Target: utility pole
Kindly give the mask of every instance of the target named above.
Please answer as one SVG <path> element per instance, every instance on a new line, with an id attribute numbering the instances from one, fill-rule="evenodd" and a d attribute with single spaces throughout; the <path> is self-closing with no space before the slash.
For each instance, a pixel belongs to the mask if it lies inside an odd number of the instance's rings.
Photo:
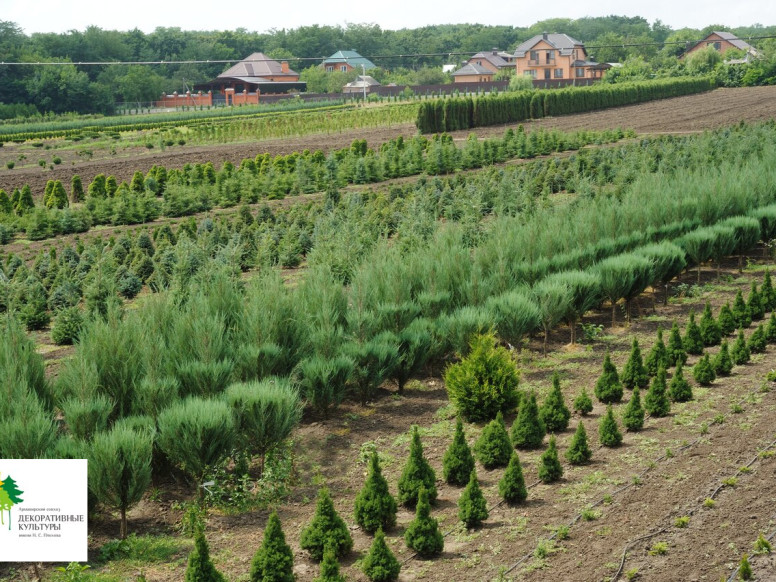
<path id="1" fill-rule="evenodd" d="M 367 97 L 366 94 L 365 65 L 366 64 L 362 63 L 362 75 L 363 91 L 364 107 L 366 104 Z"/>

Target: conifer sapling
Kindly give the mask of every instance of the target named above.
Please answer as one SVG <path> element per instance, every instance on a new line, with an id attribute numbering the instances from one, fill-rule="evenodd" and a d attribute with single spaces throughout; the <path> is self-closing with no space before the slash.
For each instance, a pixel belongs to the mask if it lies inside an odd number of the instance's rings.
<path id="1" fill-rule="evenodd" d="M 670 399 L 676 402 L 686 402 L 693 399 L 693 395 L 691 386 L 684 377 L 682 366 L 678 365 L 674 373 L 669 386 L 669 393 Z"/>
<path id="2" fill-rule="evenodd" d="M 708 353 L 697 362 L 693 369 L 693 377 L 698 384 L 702 386 L 708 386 L 715 380 L 716 375 L 710 361 Z"/>
<path id="3" fill-rule="evenodd" d="M 487 504 L 480 487 L 477 479 L 476 470 L 472 470 L 468 484 L 464 489 L 458 501 L 458 518 L 465 524 L 467 528 L 471 528 L 481 524 L 488 516 Z"/>
<path id="4" fill-rule="evenodd" d="M 400 564 L 393 553 L 385 542 L 385 536 L 381 527 L 375 532 L 375 537 L 368 553 L 362 562 L 361 566 L 364 573 L 371 582 L 391 582 L 397 579 L 401 568 Z"/>
<path id="5" fill-rule="evenodd" d="M 436 501 L 437 493 L 435 482 L 436 478 L 435 473 L 423 455 L 423 450 L 417 426 L 413 426 L 409 457 L 404 467 L 398 483 L 398 503 L 412 507 L 417 503 L 420 488 L 425 488 L 430 502 Z"/>
<path id="6" fill-rule="evenodd" d="M 189 555 L 187 568 L 185 574 L 185 582 L 225 582 L 225 577 L 216 569 L 209 556 L 209 548 L 204 533 L 204 528 L 201 523 L 196 525 L 195 530 L 194 548 Z"/>
<path id="7" fill-rule="evenodd" d="M 608 447 L 615 447 L 621 444 L 623 438 L 615 419 L 611 405 L 609 405 L 605 414 L 602 418 L 599 424 L 599 440 L 602 445 Z"/>
<path id="8" fill-rule="evenodd" d="M 719 323 L 714 318 L 711 311 L 711 307 L 709 302 L 706 302 L 703 313 L 701 317 L 699 326 L 701 337 L 705 346 L 711 346 L 718 345 L 722 338 L 722 330 Z"/>
<path id="9" fill-rule="evenodd" d="M 277 512 L 273 511 L 268 520 L 264 533 L 264 538 L 262 544 L 256 552 L 252 560 L 250 574 L 250 582 L 292 582 L 296 579 L 293 570 L 293 552 L 286 542 L 285 538 Z"/>
<path id="10" fill-rule="evenodd" d="M 733 362 L 731 357 L 727 339 L 722 341 L 720 349 L 712 361 L 712 366 L 716 375 L 721 376 L 729 375 L 733 367 Z"/>
<path id="11" fill-rule="evenodd" d="M 346 524 L 337 513 L 332 502 L 328 489 L 320 488 L 318 495 L 316 511 L 312 521 L 301 533 L 300 542 L 301 548 L 308 551 L 313 559 L 319 561 L 323 559 L 327 545 L 331 546 L 336 556 L 343 556 L 350 552 L 353 545 L 353 541 Z"/>
<path id="12" fill-rule="evenodd" d="M 734 332 L 737 327 L 730 305 L 727 303 L 721 307 L 718 318 L 718 322 L 721 331 L 724 336 L 728 336 Z"/>
<path id="13" fill-rule="evenodd" d="M 663 417 L 667 415 L 670 410 L 670 401 L 666 393 L 666 370 L 662 368 L 658 371 L 658 375 L 654 379 L 644 399 L 644 408 L 651 416 L 658 417 Z M 680 366 L 677 363 L 677 368 Z"/>
<path id="14" fill-rule="evenodd" d="M 761 295 L 757 288 L 756 282 L 752 280 L 751 289 L 747 304 L 750 314 L 753 320 L 759 320 L 763 319 L 766 311 L 765 307 L 763 304 Z"/>
<path id="15" fill-rule="evenodd" d="M 336 548 L 336 543 L 332 542 L 327 543 L 324 551 L 320 569 L 320 573 L 318 577 L 314 579 L 314 582 L 346 582 L 346 578 L 340 573 L 340 566 L 338 560 Z"/>
<path id="16" fill-rule="evenodd" d="M 446 451 L 443 460 L 443 478 L 448 484 L 453 485 L 463 486 L 467 484 L 469 478 L 468 476 L 475 467 L 475 462 L 471 451 L 466 440 L 461 419 L 459 417 L 456 422 L 456 427 L 454 437 L 452 443 Z"/>
<path id="17" fill-rule="evenodd" d="M 739 328 L 738 336 L 731 350 L 731 355 L 734 365 L 743 365 L 749 362 L 751 356 L 749 348 L 745 339 L 743 329 Z"/>
<path id="18" fill-rule="evenodd" d="M 766 339 L 768 343 L 772 344 L 776 343 L 776 311 L 772 311 L 765 331 Z"/>
<path id="19" fill-rule="evenodd" d="M 552 379 L 553 387 L 545 400 L 539 410 L 539 417 L 545 427 L 547 432 L 561 432 L 567 429 L 571 414 L 565 403 L 561 389 L 559 375 L 555 372 Z"/>
<path id="20" fill-rule="evenodd" d="M 635 387 L 643 388 L 648 386 L 649 380 L 647 371 L 643 363 L 638 341 L 634 336 L 630 355 L 622 372 L 621 380 L 624 387 L 631 390 Z"/>
<path id="21" fill-rule="evenodd" d="M 439 530 L 437 520 L 430 516 L 430 507 L 428 493 L 422 486 L 419 492 L 415 518 L 408 526 L 404 536 L 405 542 L 409 548 L 415 551 L 420 555 L 424 557 L 430 557 L 442 552 L 444 545 L 444 539 L 442 534 Z"/>
<path id="22" fill-rule="evenodd" d="M 704 343 L 701 334 L 700 329 L 695 320 L 695 315 L 694 310 L 691 310 L 689 314 L 689 318 L 686 329 L 685 336 L 682 341 L 683 348 L 688 354 L 695 355 L 699 355 L 703 353 Z"/>
<path id="23" fill-rule="evenodd" d="M 634 432 L 642 429 L 644 424 L 645 413 L 641 403 L 640 393 L 638 389 L 634 389 L 630 400 L 624 410 L 622 416 L 623 425 L 625 426 L 626 430 Z"/>
<path id="24" fill-rule="evenodd" d="M 656 375 L 661 363 L 665 367 L 669 367 L 667 350 L 663 338 L 663 330 L 662 326 L 659 326 L 657 332 L 657 338 L 645 361 L 645 367 L 649 376 L 653 377 Z"/>
<path id="25" fill-rule="evenodd" d="M 531 449 L 540 447 L 546 432 L 545 427 L 540 418 L 535 393 L 531 393 L 528 399 L 524 398 L 510 432 L 511 441 L 515 447 L 520 448 Z"/>
<path id="26" fill-rule="evenodd" d="M 623 389 L 616 368 L 612 362 L 608 351 L 603 364 L 603 371 L 596 384 L 595 389 L 595 394 L 600 402 L 607 404 L 618 402 L 622 399 L 623 393 Z"/>
<path id="27" fill-rule="evenodd" d="M 593 404 L 592 400 L 587 393 L 585 387 L 582 390 L 573 401 L 573 409 L 577 412 L 579 412 L 583 417 L 589 413 L 593 410 Z"/>
<path id="28" fill-rule="evenodd" d="M 747 343 L 750 353 L 765 353 L 767 346 L 767 340 L 764 325 L 761 323 L 750 336 Z"/>
<path id="29" fill-rule="evenodd" d="M 734 300 L 734 303 L 731 309 L 732 314 L 736 327 L 743 328 L 749 327 L 752 322 L 752 316 L 748 306 L 745 302 L 741 290 L 739 289 Z"/>
<path id="30" fill-rule="evenodd" d="M 556 444 L 555 436 L 551 435 L 548 448 L 541 456 L 539 461 L 538 474 L 539 479 L 545 483 L 549 483 L 559 480 L 563 474 L 563 470 L 559 460 Z"/>
<path id="31" fill-rule="evenodd" d="M 567 460 L 574 465 L 584 464 L 590 460 L 592 456 L 592 451 L 589 446 L 586 431 L 583 423 L 580 421 L 565 455 Z M 635 387 L 635 392 L 639 389 Z"/>
<path id="32" fill-rule="evenodd" d="M 502 478 L 499 482 L 499 495 L 508 503 L 519 503 L 523 501 L 527 498 L 527 491 L 521 465 L 517 453 L 513 451 L 508 465 Z"/>
<path id="33" fill-rule="evenodd" d="M 671 329 L 667 349 L 667 354 L 669 366 L 673 366 L 680 362 L 684 365 L 687 359 L 687 354 L 684 347 L 678 325 L 674 322 Z"/>
<path id="34" fill-rule="evenodd" d="M 474 448 L 477 459 L 487 469 L 504 466 L 508 463 L 512 453 L 513 447 L 508 433 L 504 425 L 503 417 L 499 411 L 496 418 L 484 427 L 480 436 L 476 442 Z"/>
<path id="35" fill-rule="evenodd" d="M 355 499 L 354 508 L 355 521 L 366 531 L 372 533 L 381 528 L 388 528 L 394 526 L 396 519 L 397 503 L 389 491 L 387 482 L 381 471 L 377 452 L 373 452 L 371 457 L 369 474 L 365 483 Z"/>

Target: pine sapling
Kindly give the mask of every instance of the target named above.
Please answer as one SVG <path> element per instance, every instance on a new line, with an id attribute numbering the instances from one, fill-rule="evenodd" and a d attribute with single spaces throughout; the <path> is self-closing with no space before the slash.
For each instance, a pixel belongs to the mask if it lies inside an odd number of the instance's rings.
<path id="1" fill-rule="evenodd" d="M 716 378 L 716 376 L 708 354 L 705 354 L 696 364 L 693 369 L 693 377 L 698 384 L 702 386 L 709 386 Z"/>
<path id="2" fill-rule="evenodd" d="M 710 303 L 706 302 L 704 310 L 700 320 L 699 326 L 701 337 L 705 346 L 711 346 L 718 345 L 722 338 L 722 330 L 719 323 L 714 318 L 712 314 Z"/>
<path id="3" fill-rule="evenodd" d="M 415 518 L 408 526 L 405 532 L 404 539 L 408 547 L 416 552 L 423 557 L 431 557 L 442 552 L 444 545 L 444 539 L 442 534 L 439 530 L 437 520 L 430 516 L 430 506 L 428 493 L 422 486 L 419 492 Z"/>
<path id="4" fill-rule="evenodd" d="M 669 398 L 675 402 L 684 402 L 692 400 L 693 398 L 692 388 L 683 375 L 683 370 L 682 366 L 677 366 L 670 383 L 669 388 Z"/>
<path id="5" fill-rule="evenodd" d="M 463 428 L 462 420 L 458 416 L 453 441 L 443 456 L 443 477 L 446 483 L 452 485 L 463 486 L 467 484 L 471 472 L 475 466 L 474 458 L 466 440 Z"/>
<path id="6" fill-rule="evenodd" d="M 263 543 L 256 552 L 252 560 L 250 574 L 250 582 L 292 582 L 296 579 L 293 570 L 293 552 L 286 542 L 285 538 L 277 512 L 273 511 L 268 520 L 264 533 Z"/>
<path id="7" fill-rule="evenodd" d="M 589 446 L 584 423 L 580 421 L 565 455 L 568 462 L 574 465 L 580 465 L 588 462 L 592 457 L 592 451 Z M 638 388 L 635 388 L 634 392 L 637 393 Z"/>
<path id="8" fill-rule="evenodd" d="M 435 473 L 423 455 L 423 450 L 417 426 L 413 426 L 409 457 L 404 467 L 398 483 L 398 503 L 412 507 L 417 503 L 420 488 L 425 488 L 428 497 L 431 502 L 436 501 L 437 493 L 435 482 L 436 478 Z"/>
<path id="9" fill-rule="evenodd" d="M 396 519 L 397 505 L 396 501 L 390 493 L 387 482 L 381 471 L 377 452 L 373 452 L 370 459 L 370 468 L 367 480 L 355 499 L 354 508 L 355 521 L 366 531 L 372 533 L 381 528 L 388 528 L 394 526 Z"/>
<path id="10" fill-rule="evenodd" d="M 653 377 L 656 375 L 661 363 L 665 367 L 669 367 L 667 350 L 663 338 L 663 330 L 662 326 L 659 326 L 657 332 L 657 338 L 645 361 L 645 367 L 649 376 Z"/>
<path id="11" fill-rule="evenodd" d="M 539 410 L 539 417 L 545 427 L 547 432 L 555 433 L 565 431 L 568 425 L 571 413 L 565 403 L 561 389 L 559 375 L 555 372 L 552 379 L 553 387 L 545 400 Z"/>
<path id="12" fill-rule="evenodd" d="M 671 329 L 667 349 L 669 366 L 674 366 L 679 362 L 685 365 L 687 358 L 687 354 L 684 347 L 678 325 L 674 322 Z"/>
<path id="13" fill-rule="evenodd" d="M 363 560 L 361 566 L 364 573 L 371 582 L 391 582 L 397 580 L 401 567 L 399 562 L 388 546 L 385 541 L 385 535 L 382 528 L 378 528 L 373 542 L 368 553 Z"/>
<path id="14" fill-rule="evenodd" d="M 531 393 L 527 399 L 523 398 L 518 414 L 511 428 L 510 434 L 513 445 L 518 448 L 529 449 L 534 449 L 540 447 L 546 432 L 545 427 L 540 418 L 535 393 Z"/>
<path id="15" fill-rule="evenodd" d="M 767 340 L 764 325 L 761 323 L 750 336 L 747 343 L 750 353 L 765 353 L 767 346 Z"/>
<path id="16" fill-rule="evenodd" d="M 487 469 L 504 466 L 508 463 L 513 451 L 513 447 L 508 433 L 504 425 L 503 417 L 499 411 L 496 418 L 484 427 L 480 436 L 476 442 L 474 449 L 477 460 Z"/>
<path id="17" fill-rule="evenodd" d="M 603 364 L 603 371 L 596 384 L 595 393 L 600 402 L 607 404 L 618 402 L 622 399 L 623 393 L 623 389 L 616 368 L 612 362 L 608 351 Z"/>
<path id="18" fill-rule="evenodd" d="M 555 436 L 551 434 L 548 447 L 541 456 L 539 461 L 538 474 L 539 479 L 545 483 L 553 482 L 559 480 L 563 474 L 563 470 L 559 460 L 556 444 Z"/>
<path id="19" fill-rule="evenodd" d="M 635 387 L 644 388 L 648 386 L 649 380 L 648 374 L 643 362 L 638 342 L 636 338 L 634 337 L 630 354 L 622 373 L 621 380 L 624 387 L 630 390 L 634 389 Z"/>
<path id="20" fill-rule="evenodd" d="M 310 524 L 302 530 L 300 538 L 300 545 L 302 549 L 307 550 L 314 560 L 319 561 L 324 558 L 324 551 L 328 546 L 332 548 L 337 557 L 343 556 L 350 552 L 353 545 L 353 541 L 347 526 L 335 509 L 328 490 L 322 487 L 319 491 L 315 514 Z"/>
<path id="21" fill-rule="evenodd" d="M 633 432 L 641 430 L 644 424 L 645 413 L 641 403 L 640 393 L 638 389 L 634 389 L 633 393 L 630 400 L 624 410 L 622 416 L 623 426 L 629 431 Z"/>
<path id="22" fill-rule="evenodd" d="M 689 318 L 686 329 L 685 336 L 682 341 L 682 345 L 687 353 L 693 355 L 699 355 L 703 353 L 704 343 L 701 334 L 700 329 L 695 320 L 695 315 L 692 309 L 689 314 Z"/>
<path id="23" fill-rule="evenodd" d="M 723 336 L 728 336 L 736 330 L 737 326 L 729 303 L 727 303 L 721 307 L 718 319 L 718 323 Z"/>
<path id="24" fill-rule="evenodd" d="M 476 470 L 472 470 L 468 484 L 464 489 L 458 501 L 458 517 L 464 523 L 467 528 L 475 527 L 481 524 L 488 516 L 487 504 L 480 487 L 477 479 Z"/>
<path id="25" fill-rule="evenodd" d="M 749 362 L 751 357 L 750 351 L 744 336 L 743 328 L 739 328 L 738 336 L 731 350 L 731 355 L 734 365 L 743 365 Z"/>
<path id="26" fill-rule="evenodd" d="M 622 442 L 623 437 L 620 431 L 613 413 L 612 406 L 608 404 L 606 413 L 602 418 L 599 425 L 599 440 L 602 446 L 613 447 L 619 446 Z"/>
<path id="27" fill-rule="evenodd" d="M 730 353 L 729 345 L 727 339 L 723 340 L 719 351 L 713 359 L 712 364 L 714 371 L 717 376 L 725 376 L 729 375 L 733 367 L 733 362 Z"/>
<path id="28" fill-rule="evenodd" d="M 585 388 L 582 389 L 582 390 L 573 401 L 573 407 L 574 411 L 579 412 L 583 416 L 589 414 L 593 409 L 593 403 Z"/>
<path id="29" fill-rule="evenodd" d="M 667 415 L 670 410 L 670 401 L 666 392 L 666 373 L 665 369 L 660 369 L 657 376 L 654 379 L 644 399 L 644 407 L 647 413 L 655 417 L 663 417 Z"/>
<path id="30" fill-rule="evenodd" d="M 508 465 L 502 478 L 499 482 L 499 494 L 505 502 L 512 504 L 523 502 L 527 497 L 527 491 L 520 461 L 517 453 L 513 451 Z"/>

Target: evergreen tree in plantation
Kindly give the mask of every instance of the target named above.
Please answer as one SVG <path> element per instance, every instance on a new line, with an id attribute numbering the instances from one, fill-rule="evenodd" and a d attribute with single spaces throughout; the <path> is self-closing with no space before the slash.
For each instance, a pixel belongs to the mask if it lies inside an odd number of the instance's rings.
<path id="1" fill-rule="evenodd" d="M 751 354 L 744 335 L 743 329 L 739 328 L 738 336 L 731 350 L 731 355 L 734 365 L 743 365 L 749 362 L 751 357 Z"/>
<path id="2" fill-rule="evenodd" d="M 523 501 L 527 498 L 527 490 L 519 458 L 516 452 L 512 450 L 512 455 L 502 478 L 499 482 L 499 495 L 508 503 L 519 503 Z"/>
<path id="3" fill-rule="evenodd" d="M 768 343 L 772 344 L 776 343 L 776 311 L 772 312 L 765 330 L 766 339 Z"/>
<path id="4" fill-rule="evenodd" d="M 185 572 L 185 582 L 225 582 L 225 577 L 216 569 L 209 556 L 209 548 L 204 533 L 204 527 L 200 523 L 195 530 L 195 547 L 189 555 L 187 568 Z"/>
<path id="5" fill-rule="evenodd" d="M 696 364 L 693 369 L 693 377 L 698 384 L 702 386 L 708 386 L 717 378 L 713 368 L 708 354 L 705 354 Z"/>
<path id="6" fill-rule="evenodd" d="M 622 385 L 626 388 L 630 390 L 634 389 L 635 387 L 644 388 L 649 385 L 649 379 L 648 374 L 643 362 L 638 342 L 634 336 L 630 355 L 626 363 L 621 377 Z"/>
<path id="7" fill-rule="evenodd" d="M 731 309 L 733 319 L 737 328 L 746 328 L 750 326 L 752 322 L 752 317 L 748 307 L 743 298 L 743 295 L 740 289 L 739 289 L 734 300 L 734 303 Z"/>
<path id="8" fill-rule="evenodd" d="M 599 401 L 605 404 L 608 404 L 621 401 L 623 394 L 623 389 L 616 368 L 612 362 L 608 351 L 603 364 L 603 371 L 596 384 L 595 389 L 595 394 Z"/>
<path id="9" fill-rule="evenodd" d="M 764 325 L 761 323 L 750 336 L 747 343 L 750 353 L 765 353 L 767 346 L 767 339 Z"/>
<path id="10" fill-rule="evenodd" d="M 364 573 L 371 582 L 391 582 L 397 580 L 401 567 L 399 562 L 386 543 L 383 530 L 380 527 L 375 534 L 375 537 L 369 551 L 363 560 L 361 566 Z"/>
<path id="11" fill-rule="evenodd" d="M 606 413 L 602 418 L 599 424 L 599 440 L 602 445 L 608 447 L 615 447 L 621 444 L 623 438 L 615 419 L 611 405 L 608 405 Z"/>
<path id="12" fill-rule="evenodd" d="M 85 197 L 84 189 L 81 178 L 78 174 L 73 174 L 71 181 L 71 192 L 70 199 L 71 203 L 78 203 L 83 201 Z"/>
<path id="13" fill-rule="evenodd" d="M 763 283 L 760 290 L 761 298 L 762 303 L 766 311 L 772 311 L 776 306 L 776 290 L 774 289 L 769 269 L 766 268 Z"/>
<path id="14" fill-rule="evenodd" d="M 712 314 L 710 303 L 706 302 L 699 326 L 701 336 L 704 346 L 711 346 L 718 345 L 722 338 L 722 330 L 719 323 L 714 318 Z"/>
<path id="15" fill-rule="evenodd" d="M 731 357 L 727 339 L 723 340 L 719 351 L 713 359 L 712 362 L 712 366 L 717 376 L 724 376 L 729 375 L 733 367 L 733 362 Z"/>
<path id="16" fill-rule="evenodd" d="M 638 389 L 634 389 L 630 400 L 624 410 L 622 416 L 623 425 L 626 429 L 626 430 L 634 432 L 642 429 L 644 424 L 645 413 L 641 403 L 640 393 Z"/>
<path id="17" fill-rule="evenodd" d="M 325 547 L 321 564 L 319 576 L 314 579 L 314 582 L 346 582 L 346 578 L 340 574 L 340 567 L 337 554 L 336 543 L 330 541 Z"/>
<path id="18" fill-rule="evenodd" d="M 590 460 L 592 456 L 592 451 L 589 446 L 586 431 L 583 422 L 580 421 L 569 446 L 566 452 L 565 456 L 569 463 L 576 465 L 584 464 Z M 634 394 L 638 394 L 638 386 L 634 390 Z"/>
<path id="19" fill-rule="evenodd" d="M 666 371 L 662 367 L 658 372 L 645 396 L 644 405 L 646 412 L 655 417 L 663 417 L 667 415 L 670 410 L 670 401 L 666 392 Z"/>
<path id="20" fill-rule="evenodd" d="M 555 436 L 551 434 L 548 447 L 544 453 L 540 457 L 538 469 L 538 476 L 541 481 L 545 483 L 549 483 L 559 480 L 563 474 L 563 470 L 559 460 Z"/>
<path id="21" fill-rule="evenodd" d="M 513 445 L 518 448 L 531 449 L 540 447 L 546 432 L 545 427 L 540 418 L 535 393 L 532 392 L 528 398 L 524 398 L 518 412 L 518 414 L 511 428 L 510 435 Z"/>
<path id="22" fill-rule="evenodd" d="M 555 372 L 552 379 L 553 387 L 545 400 L 539 410 L 539 417 L 545 427 L 547 432 L 555 433 L 565 431 L 568 425 L 571 413 L 565 403 L 561 389 L 559 375 Z"/>
<path id="23" fill-rule="evenodd" d="M 689 318 L 686 329 L 685 336 L 682 341 L 683 348 L 688 354 L 695 355 L 699 355 L 703 353 L 704 343 L 701 334 L 700 329 L 695 320 L 695 315 L 692 309 L 689 314 Z"/>
<path id="24" fill-rule="evenodd" d="M 668 391 L 670 399 L 675 402 L 685 402 L 693 399 L 693 395 L 691 386 L 684 377 L 683 372 L 683 368 L 681 365 L 677 365 L 671 380 Z"/>
<path id="25" fill-rule="evenodd" d="M 265 530 L 262 544 L 252 558 L 250 573 L 250 582 L 293 582 L 295 578 L 293 571 L 293 552 L 286 542 L 285 538 L 277 512 L 273 511 L 268 520 Z"/>
<path id="26" fill-rule="evenodd" d="M 425 488 L 430 502 L 435 502 L 437 495 L 435 482 L 436 478 L 435 473 L 423 455 L 423 450 L 417 426 L 413 426 L 409 457 L 404 467 L 398 483 L 398 503 L 412 507 L 417 503 L 420 489 Z"/>
<path id="27" fill-rule="evenodd" d="M 308 552 L 314 560 L 319 561 L 323 559 L 327 545 L 331 545 L 336 556 L 343 556 L 352 550 L 353 541 L 346 524 L 337 513 L 332 502 L 328 489 L 322 487 L 319 491 L 315 515 L 310 524 L 302 530 L 300 538 L 300 547 Z"/>
<path id="28" fill-rule="evenodd" d="M 439 530 L 437 520 L 430 516 L 430 506 L 428 494 L 425 488 L 421 488 L 419 492 L 415 518 L 408 526 L 405 532 L 404 539 L 408 547 L 416 552 L 423 557 L 431 557 L 442 552 L 444 545 L 444 539 L 442 534 Z"/>
<path id="29" fill-rule="evenodd" d="M 455 432 L 453 440 L 443 457 L 443 477 L 446 483 L 451 485 L 464 486 L 468 481 L 468 476 L 475 467 L 475 460 L 466 440 L 460 416 L 457 420 Z"/>
<path id="30" fill-rule="evenodd" d="M 718 319 L 718 323 L 723 336 L 728 336 L 736 330 L 737 326 L 729 303 L 727 303 L 721 307 Z"/>
<path id="31" fill-rule="evenodd" d="M 674 366 L 680 362 L 684 365 L 687 359 L 687 354 L 684 347 L 678 325 L 674 321 L 670 333 L 667 348 L 668 366 Z"/>
<path id="32" fill-rule="evenodd" d="M 738 578 L 744 581 L 752 580 L 753 574 L 752 569 L 747 554 L 743 554 L 738 569 Z"/>
<path id="33" fill-rule="evenodd" d="M 458 501 L 458 518 L 464 523 L 467 528 L 475 527 L 481 524 L 488 516 L 487 504 L 480 487 L 477 479 L 476 470 L 472 470 L 470 476 L 468 484 L 464 489 Z"/>
<path id="34" fill-rule="evenodd" d="M 369 474 L 363 487 L 355 499 L 354 508 L 355 520 L 366 532 L 373 533 L 378 529 L 392 527 L 396 522 L 397 502 L 389 492 L 388 483 L 381 471 L 377 452 L 373 452 L 371 457 Z"/>
<path id="35" fill-rule="evenodd" d="M 513 446 L 508 433 L 505 427 L 502 414 L 499 412 L 496 418 L 484 427 L 480 436 L 476 442 L 474 447 L 474 451 L 477 459 L 486 469 L 490 469 L 507 465 L 513 451 Z"/>
<path id="36" fill-rule="evenodd" d="M 654 378 L 661 364 L 665 367 L 669 367 L 667 350 L 663 338 L 663 330 L 662 326 L 659 326 L 657 332 L 657 339 L 653 345 L 645 361 L 645 367 L 649 376 Z"/>
<path id="37" fill-rule="evenodd" d="M 752 320 L 763 320 L 766 310 L 765 306 L 763 303 L 761 294 L 758 290 L 756 282 L 752 280 L 751 288 L 747 303 L 747 307 L 751 316 Z"/>
<path id="38" fill-rule="evenodd" d="M 574 400 L 572 405 L 574 410 L 584 416 L 591 412 L 593 409 L 593 404 L 592 400 L 589 396 L 585 388 L 584 387 Z"/>

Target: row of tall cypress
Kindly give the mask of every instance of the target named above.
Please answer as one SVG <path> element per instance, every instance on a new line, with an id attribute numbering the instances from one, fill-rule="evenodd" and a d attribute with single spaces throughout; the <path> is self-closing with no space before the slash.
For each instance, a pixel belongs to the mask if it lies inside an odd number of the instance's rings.
<path id="1" fill-rule="evenodd" d="M 461 130 L 492 125 L 521 122 L 525 120 L 584 112 L 709 91 L 717 87 L 714 79 L 692 77 L 612 84 L 601 84 L 585 87 L 572 87 L 548 90 L 527 90 L 478 98 L 464 97 L 421 102 L 416 121 L 417 127 L 422 134 Z"/>

